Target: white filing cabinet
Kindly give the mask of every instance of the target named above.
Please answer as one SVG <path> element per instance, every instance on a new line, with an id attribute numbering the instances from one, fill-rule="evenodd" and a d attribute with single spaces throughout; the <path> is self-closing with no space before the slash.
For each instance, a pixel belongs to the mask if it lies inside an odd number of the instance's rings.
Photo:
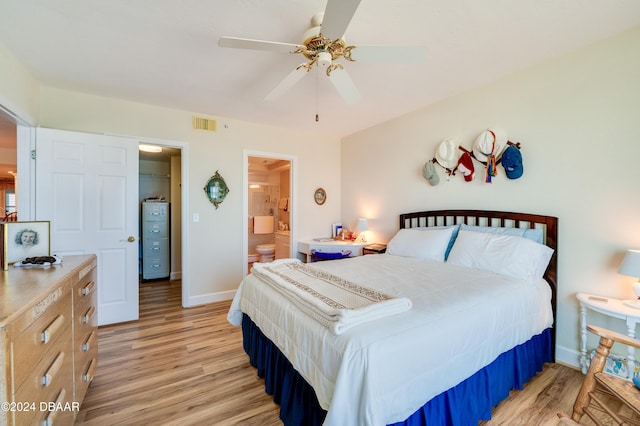
<path id="1" fill-rule="evenodd" d="M 164 278 L 170 276 L 170 250 L 169 227 L 169 203 L 165 202 L 153 202 L 150 201 L 142 203 L 142 279 L 151 279 Z"/>

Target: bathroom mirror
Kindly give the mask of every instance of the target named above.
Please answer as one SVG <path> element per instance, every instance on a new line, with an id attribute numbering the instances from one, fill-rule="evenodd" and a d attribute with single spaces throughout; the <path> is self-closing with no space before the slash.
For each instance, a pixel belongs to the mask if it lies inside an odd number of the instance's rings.
<path id="1" fill-rule="evenodd" d="M 229 191 L 229 189 L 223 177 L 219 173 L 217 170 L 215 174 L 210 178 L 204 188 L 205 193 L 210 201 L 214 205 L 217 210 L 219 204 L 221 204 Z"/>

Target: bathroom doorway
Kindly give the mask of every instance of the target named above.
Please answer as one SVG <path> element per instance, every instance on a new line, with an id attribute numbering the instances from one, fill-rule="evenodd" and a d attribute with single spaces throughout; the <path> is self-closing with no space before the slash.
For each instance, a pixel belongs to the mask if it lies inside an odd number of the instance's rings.
<path id="1" fill-rule="evenodd" d="M 276 259 L 292 257 L 293 237 L 295 228 L 294 201 L 293 197 L 295 181 L 294 172 L 294 157 L 265 153 L 245 152 L 246 178 L 244 192 L 246 225 L 245 230 L 245 269 L 245 274 L 250 272 L 251 267 L 254 262 L 269 262 Z"/>

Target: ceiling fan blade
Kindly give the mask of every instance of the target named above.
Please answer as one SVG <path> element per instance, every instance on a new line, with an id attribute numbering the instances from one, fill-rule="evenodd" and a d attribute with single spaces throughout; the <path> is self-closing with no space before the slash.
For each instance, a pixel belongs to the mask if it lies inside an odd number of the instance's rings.
<path id="1" fill-rule="evenodd" d="M 291 88 L 299 81 L 308 73 L 308 69 L 309 68 L 305 67 L 306 63 L 301 64 L 295 69 L 270 92 L 265 98 L 265 100 L 270 101 L 274 100 L 278 98 Z"/>
<path id="2" fill-rule="evenodd" d="M 325 9 L 323 20 L 321 27 L 321 34 L 328 39 L 335 40 L 341 38 L 344 34 L 361 0 L 329 0 Z"/>
<path id="3" fill-rule="evenodd" d="M 416 64 L 425 63 L 427 56 L 427 48 L 424 46 L 356 46 L 351 51 L 351 58 L 353 61 L 366 62 L 379 62 L 388 63 L 411 64 Z"/>
<path id="4" fill-rule="evenodd" d="M 290 53 L 296 50 L 300 46 L 296 44 L 257 40 L 223 36 L 219 38 L 218 44 L 220 47 L 231 48 L 238 48 L 254 50 L 262 50 L 286 53 Z"/>
<path id="5" fill-rule="evenodd" d="M 342 68 L 336 68 L 329 75 L 330 80 L 347 104 L 353 104 L 357 102 L 361 99 L 361 95 L 347 72 Z"/>

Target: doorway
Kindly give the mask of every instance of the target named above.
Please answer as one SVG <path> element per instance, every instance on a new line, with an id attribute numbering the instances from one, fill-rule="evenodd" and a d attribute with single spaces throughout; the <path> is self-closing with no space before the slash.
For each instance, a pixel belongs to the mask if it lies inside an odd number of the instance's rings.
<path id="1" fill-rule="evenodd" d="M 7 221 L 13 221 L 17 220 L 17 205 L 16 194 L 17 172 L 17 124 L 14 118 L 0 107 L 0 220 Z"/>
<path id="2" fill-rule="evenodd" d="M 245 152 L 244 215 L 245 219 L 244 236 L 244 265 L 245 274 L 249 273 L 253 262 L 268 262 L 276 259 L 292 257 L 295 238 L 295 185 L 296 181 L 295 172 L 295 157 L 272 153 L 256 152 Z"/>
<path id="3" fill-rule="evenodd" d="M 141 222 L 139 240 L 139 268 L 140 282 L 150 280 L 164 279 L 178 282 L 181 278 L 182 265 L 181 222 L 182 218 L 181 197 L 181 161 L 182 151 L 177 148 L 148 144 L 141 142 L 139 146 L 139 199 L 141 215 Z"/>
<path id="4" fill-rule="evenodd" d="M 183 213 L 188 211 L 188 191 L 182 190 L 189 187 L 188 180 L 189 171 L 188 154 L 188 143 L 151 138 L 140 139 L 140 144 L 156 146 L 162 149 L 161 155 L 168 157 L 161 160 L 153 156 L 154 153 L 139 151 L 139 161 L 153 161 L 157 160 L 165 162 L 158 174 L 157 168 L 152 164 L 150 168 L 148 164 L 140 168 L 140 180 L 158 177 L 168 178 L 168 188 L 164 185 L 162 192 L 168 193 L 171 202 L 170 215 L 171 262 L 169 279 L 171 286 L 181 284 L 181 291 L 182 307 L 186 308 L 192 306 L 189 296 L 189 284 L 188 271 L 189 267 L 188 246 L 188 223 L 187 218 Z M 145 197 L 158 197 L 162 193 L 152 192 L 140 193 L 140 200 Z"/>

